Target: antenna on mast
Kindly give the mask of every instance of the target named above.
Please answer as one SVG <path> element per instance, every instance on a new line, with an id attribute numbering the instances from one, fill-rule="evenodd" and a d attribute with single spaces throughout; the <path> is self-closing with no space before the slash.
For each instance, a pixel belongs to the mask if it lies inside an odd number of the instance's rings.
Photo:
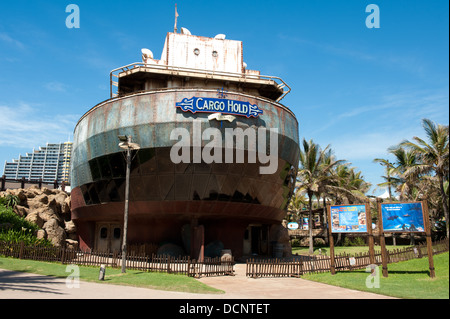
<path id="1" fill-rule="evenodd" d="M 177 19 L 179 15 L 177 11 L 177 4 L 175 4 L 175 22 L 174 29 L 174 33 L 177 33 Z"/>

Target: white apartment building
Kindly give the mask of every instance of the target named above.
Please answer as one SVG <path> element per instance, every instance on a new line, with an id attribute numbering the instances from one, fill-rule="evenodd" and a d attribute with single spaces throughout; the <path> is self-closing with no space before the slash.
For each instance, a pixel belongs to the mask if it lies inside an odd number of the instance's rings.
<path id="1" fill-rule="evenodd" d="M 16 179 L 16 180 L 24 178 L 30 181 L 37 181 L 41 180 L 45 183 L 52 183 L 56 180 L 60 185 L 63 181 L 67 186 L 70 182 L 70 168 L 72 148 L 72 142 L 64 142 L 66 143 L 54 144 L 47 143 L 46 147 L 41 147 L 37 150 L 34 149 L 32 153 L 28 153 L 24 156 L 20 155 L 19 159 L 15 159 L 11 162 L 5 162 L 4 173 L 6 179 Z"/>

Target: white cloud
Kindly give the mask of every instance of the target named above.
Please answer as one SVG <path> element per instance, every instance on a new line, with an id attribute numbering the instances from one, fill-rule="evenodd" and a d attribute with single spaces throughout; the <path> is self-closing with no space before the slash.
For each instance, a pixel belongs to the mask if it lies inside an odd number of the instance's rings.
<path id="1" fill-rule="evenodd" d="M 73 130 L 80 115 L 68 114 L 45 114 L 41 112 L 42 106 L 38 105 L 32 105 L 25 103 L 20 103 L 16 106 L 0 105 L 0 114 L 3 114 L 0 118 L 0 147 L 30 148 L 30 149 L 44 145 L 48 142 L 53 143 L 58 143 L 72 139 Z"/>
<path id="2" fill-rule="evenodd" d="M 358 129 L 363 128 L 363 134 L 370 128 L 364 127 L 366 122 L 370 122 L 372 130 L 378 130 L 378 128 L 383 126 L 388 127 L 394 132 L 401 130 L 410 132 L 421 129 L 421 119 L 428 118 L 441 124 L 448 124 L 448 106 L 449 100 L 448 89 L 443 90 L 427 90 L 417 91 L 411 90 L 395 93 L 380 93 L 376 101 L 369 104 L 364 104 L 352 106 L 342 106 L 334 108 L 328 119 L 323 121 L 322 125 L 316 127 L 311 134 L 316 135 L 332 131 L 334 135 L 339 133 L 343 126 L 354 127 Z M 410 136 L 404 136 L 404 138 L 410 138 Z"/>
<path id="3" fill-rule="evenodd" d="M 20 49 L 24 49 L 25 47 L 25 45 L 21 42 L 13 38 L 6 33 L 4 32 L 0 32 L 0 40 L 5 43 L 10 44 L 11 44 L 14 46 L 15 46 Z"/>
<path id="4" fill-rule="evenodd" d="M 356 134 L 349 136 L 342 136 L 333 141 L 330 142 L 332 150 L 333 149 L 337 157 L 345 159 L 349 161 L 364 160 L 371 161 L 375 158 L 380 157 L 384 157 L 388 154 L 387 149 L 392 146 L 396 145 L 408 136 L 403 136 L 404 132 L 395 132 L 381 131 L 379 132 L 360 134 Z"/>
<path id="5" fill-rule="evenodd" d="M 44 87 L 49 90 L 55 92 L 65 92 L 67 91 L 67 87 L 65 84 L 55 81 L 57 82 L 50 82 L 45 84 Z"/>

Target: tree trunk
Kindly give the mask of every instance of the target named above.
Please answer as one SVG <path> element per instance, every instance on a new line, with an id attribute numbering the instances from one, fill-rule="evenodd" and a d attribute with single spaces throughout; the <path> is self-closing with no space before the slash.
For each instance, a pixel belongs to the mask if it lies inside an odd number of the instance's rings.
<path id="1" fill-rule="evenodd" d="M 308 223 L 309 227 L 309 254 L 313 254 L 314 250 L 313 245 L 312 226 L 313 228 L 312 217 L 312 196 L 313 195 L 309 196 L 309 218 Z"/>
<path id="2" fill-rule="evenodd" d="M 439 182 L 441 194 L 443 203 L 444 215 L 446 223 L 446 234 L 447 238 L 450 238 L 449 233 L 449 222 L 447 198 L 447 196 L 444 189 L 444 183 L 442 174 L 438 173 L 437 175 L 438 175 Z"/>
<path id="3" fill-rule="evenodd" d="M 323 221 L 322 228 L 325 229 L 325 233 L 327 234 L 326 240 L 326 244 L 328 245 L 330 241 L 329 234 L 328 230 L 327 232 L 328 222 L 327 211 L 325 195 L 324 193 L 323 202 Z"/>
<path id="4" fill-rule="evenodd" d="M 319 214 L 319 221 L 321 226 L 322 224 L 322 228 L 324 224 L 324 216 L 323 214 Z M 320 196 L 319 194 L 317 201 L 318 205 L 318 210 L 320 207 Z"/>

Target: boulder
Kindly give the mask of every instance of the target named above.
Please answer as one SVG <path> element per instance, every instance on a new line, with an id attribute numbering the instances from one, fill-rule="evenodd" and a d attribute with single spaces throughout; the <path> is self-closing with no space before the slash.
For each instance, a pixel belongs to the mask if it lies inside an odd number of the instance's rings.
<path id="1" fill-rule="evenodd" d="M 46 195 L 50 195 L 55 194 L 55 191 L 47 188 L 45 187 L 44 186 L 41 190 L 43 194 L 44 193 Z"/>
<path id="2" fill-rule="evenodd" d="M 61 207 L 59 203 L 56 200 L 54 195 L 50 195 L 49 197 L 48 195 L 48 202 L 47 206 L 51 209 L 57 214 L 61 213 Z"/>
<path id="3" fill-rule="evenodd" d="M 50 219 L 44 224 L 42 228 L 46 231 L 47 235 L 47 239 L 51 241 L 54 246 L 58 246 L 59 247 L 65 245 L 66 235 L 64 230 L 55 219 Z"/>
<path id="4" fill-rule="evenodd" d="M 54 210 L 49 207 L 44 207 L 37 210 L 37 211 L 42 220 L 45 222 L 49 221 L 53 219 L 60 223 L 62 222 L 62 220 Z"/>
<path id="5" fill-rule="evenodd" d="M 67 234 L 77 233 L 76 232 L 76 227 L 73 221 L 66 221 L 64 222 L 65 224 L 65 228 L 64 228 Z"/>
<path id="6" fill-rule="evenodd" d="M 61 206 L 61 213 L 64 214 L 70 214 L 71 212 L 71 200 L 69 196 L 67 196 L 64 201 L 64 202 Z"/>
<path id="7" fill-rule="evenodd" d="M 34 203 L 33 204 L 37 206 L 46 205 L 47 205 L 49 201 L 48 200 L 48 196 L 45 194 L 39 194 L 41 195 L 37 195 L 34 199 Z"/>
<path id="8" fill-rule="evenodd" d="M 78 242 L 77 240 L 67 239 L 65 241 L 66 248 L 69 249 L 74 249 L 74 250 L 78 249 Z"/>
<path id="9" fill-rule="evenodd" d="M 18 196 L 19 201 L 18 205 L 26 206 L 27 204 L 27 198 L 26 193 L 23 189 L 19 189 L 16 193 L 17 198 Z"/>
<path id="10" fill-rule="evenodd" d="M 16 214 L 17 215 L 21 217 L 26 217 L 29 213 L 29 209 L 27 207 L 19 205 L 17 205 L 14 207 L 14 211 Z"/>
<path id="11" fill-rule="evenodd" d="M 39 239 L 45 239 L 47 238 L 47 234 L 46 234 L 45 230 L 41 229 L 39 229 L 36 234 L 36 237 Z"/>
<path id="12" fill-rule="evenodd" d="M 73 247 L 78 246 L 75 224 L 71 220 L 70 197 L 66 192 L 55 189 L 55 190 L 44 187 L 41 189 L 36 184 L 26 189 L 9 189 L 3 192 L 0 192 L 0 196 L 5 196 L 9 194 L 17 196 L 19 200 L 14 210 L 16 214 L 24 218 L 28 221 L 35 224 L 41 229 L 37 231 L 38 238 L 48 238 L 54 245 L 59 246 L 67 245 Z"/>
<path id="13" fill-rule="evenodd" d="M 40 217 L 38 212 L 31 212 L 25 217 L 25 221 L 26 220 L 37 225 L 40 228 L 42 228 L 44 224 L 44 222 L 42 218 Z"/>

